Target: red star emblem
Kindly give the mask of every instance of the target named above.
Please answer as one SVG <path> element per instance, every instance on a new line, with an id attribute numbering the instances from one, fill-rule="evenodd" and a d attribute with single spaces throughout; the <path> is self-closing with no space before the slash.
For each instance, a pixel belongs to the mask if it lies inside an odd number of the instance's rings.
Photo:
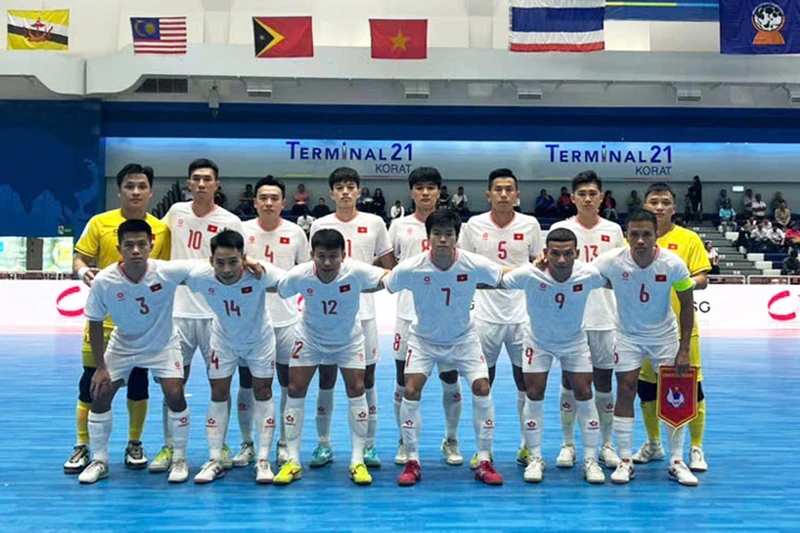
<path id="1" fill-rule="evenodd" d="M 537 425 L 536 421 L 534 420 L 529 420 L 526 424 L 529 429 L 535 429 Z"/>

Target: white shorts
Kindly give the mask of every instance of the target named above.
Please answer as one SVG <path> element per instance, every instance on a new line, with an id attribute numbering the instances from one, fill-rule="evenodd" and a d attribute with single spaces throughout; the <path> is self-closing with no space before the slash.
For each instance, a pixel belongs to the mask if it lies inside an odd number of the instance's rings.
<path id="1" fill-rule="evenodd" d="M 394 358 L 397 361 L 406 361 L 408 354 L 408 343 L 409 329 L 412 321 L 400 318 L 397 318 L 396 321 L 394 341 L 392 347 Z M 439 374 L 456 370 L 456 367 L 452 364 L 440 361 L 438 364 Z"/>
<path id="2" fill-rule="evenodd" d="M 586 333 L 594 367 L 599 369 L 610 370 L 614 369 L 617 361 L 616 350 L 616 330 L 606 330 L 604 331 L 586 331 Z"/>
<path id="3" fill-rule="evenodd" d="M 361 321 L 362 331 L 364 338 L 364 351 L 366 358 L 366 365 L 372 365 L 377 364 L 380 359 L 379 344 L 377 321 L 375 317 L 371 319 L 363 320 Z"/>
<path id="4" fill-rule="evenodd" d="M 121 379 L 127 381 L 132 369 L 136 367 L 149 369 L 155 379 L 174 378 L 183 379 L 184 373 L 179 340 L 177 336 L 173 337 L 165 348 L 158 352 L 133 355 L 123 355 L 114 349 L 113 344 L 109 344 L 105 354 L 105 360 L 112 383 Z"/>
<path id="5" fill-rule="evenodd" d="M 275 360 L 275 349 L 274 338 L 270 338 L 269 341 L 253 347 L 245 348 L 229 348 L 224 346 L 213 348 L 207 369 L 209 379 L 223 379 L 233 376 L 238 366 L 247 367 L 253 377 L 264 379 L 272 378 L 274 374 Z"/>
<path id="6" fill-rule="evenodd" d="M 442 363 L 455 369 L 471 384 L 476 380 L 483 378 L 488 379 L 488 369 L 485 358 L 482 353 L 479 340 L 476 333 L 470 333 L 464 341 L 457 344 L 441 344 L 429 343 L 413 335 L 409 335 L 408 348 L 404 374 L 423 374 L 429 377 L 435 365 L 440 364 L 440 373 Z"/>
<path id="7" fill-rule="evenodd" d="M 582 348 L 569 353 L 556 353 L 540 347 L 529 341 L 526 340 L 522 368 L 523 373 L 540 373 L 549 372 L 552 366 L 553 360 L 558 360 L 563 371 L 575 373 L 592 373 L 592 360 L 588 344 Z"/>
<path id="8" fill-rule="evenodd" d="M 290 357 L 289 367 L 304 367 L 324 365 L 336 365 L 340 368 L 353 369 L 365 369 L 366 365 L 364 350 L 364 342 L 363 335 L 359 335 L 352 343 L 341 346 L 319 344 L 302 335 L 297 335 L 294 348 Z"/>
<path id="9" fill-rule="evenodd" d="M 276 355 L 275 359 L 278 364 L 285 365 L 289 365 L 291 355 L 294 349 L 297 333 L 296 324 L 292 324 L 287 326 L 279 327 L 274 328 L 275 348 Z"/>
<path id="10" fill-rule="evenodd" d="M 208 368 L 211 350 L 210 344 L 212 319 L 185 318 L 175 317 L 173 320 L 179 336 L 183 363 L 184 366 L 190 366 L 195 353 L 198 347 L 206 365 Z"/>
<path id="11" fill-rule="evenodd" d="M 476 330 L 480 339 L 481 347 L 489 368 L 496 366 L 502 348 L 504 344 L 513 366 L 521 367 L 525 331 L 529 324 L 498 324 L 484 321 L 475 317 L 474 322 Z"/>
<path id="12" fill-rule="evenodd" d="M 624 334 L 618 333 L 616 343 L 619 360 L 616 366 L 616 372 L 628 372 L 642 367 L 645 359 L 648 359 L 656 373 L 661 365 L 670 365 L 674 363 L 679 347 L 679 341 L 677 338 L 659 343 L 644 343 L 628 339 Z"/>

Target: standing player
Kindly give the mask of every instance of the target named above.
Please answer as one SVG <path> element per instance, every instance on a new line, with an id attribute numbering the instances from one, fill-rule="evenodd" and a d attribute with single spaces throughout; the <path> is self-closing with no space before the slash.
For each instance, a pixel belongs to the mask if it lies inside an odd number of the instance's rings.
<path id="1" fill-rule="evenodd" d="M 109 469 L 108 443 L 112 428 L 112 403 L 115 393 L 127 381 L 134 367 L 150 369 L 159 380 L 168 406 L 168 422 L 174 448 L 174 456 L 169 475 L 169 483 L 182 483 L 189 477 L 185 454 L 189 431 L 189 411 L 183 392 L 183 372 L 179 342 L 172 320 L 173 300 L 176 287 L 188 277 L 192 263 L 150 260 L 154 237 L 148 222 L 130 218 L 118 227 L 119 252 L 123 261 L 104 268 L 94 280 L 85 308 L 85 313 L 89 322 L 89 337 L 96 364 L 96 370 L 91 382 L 92 403 L 89 418 L 89 434 L 94 447 L 93 461 L 79 476 L 79 482 L 89 484 L 108 477 Z M 110 314 L 115 326 L 104 349 L 104 321 Z"/>
<path id="2" fill-rule="evenodd" d="M 328 180 L 332 198 L 336 205 L 336 212 L 313 221 L 310 233 L 311 237 L 320 229 L 334 229 L 340 232 L 345 239 L 347 257 L 372 265 L 376 263 L 387 269 L 396 265 L 384 220 L 375 215 L 359 212 L 356 208 L 356 202 L 360 194 L 360 176 L 355 170 L 342 166 L 331 173 Z M 375 368 L 379 358 L 379 347 L 374 298 L 371 294 L 362 294 L 359 315 L 365 341 L 366 364 L 365 387 L 369 413 L 369 419 L 364 462 L 368 467 L 377 468 L 381 466 L 375 445 L 375 438 L 377 430 L 377 393 L 375 389 Z M 314 468 L 323 466 L 334 460 L 330 441 L 330 433 L 333 405 L 333 396 L 336 379 L 336 367 L 323 361 L 320 368 L 320 388 L 317 400 L 317 427 L 319 443 L 312 455 L 310 466 Z"/>
<path id="3" fill-rule="evenodd" d="M 541 451 L 543 418 L 543 404 L 549 371 L 555 358 L 560 360 L 562 371 L 575 394 L 584 454 L 583 470 L 585 479 L 591 484 L 602 484 L 606 479 L 596 459 L 599 425 L 597 408 L 592 399 L 592 360 L 587 337 L 582 325 L 585 310 L 592 291 L 605 286 L 607 282 L 594 267 L 575 262 L 578 252 L 576 235 L 567 228 L 550 229 L 547 236 L 545 253 L 548 269 L 545 273 L 528 263 L 503 276 L 503 287 L 524 290 L 531 327 L 526 333 L 523 367 L 527 395 L 523 412 L 526 443 L 530 458 L 524 474 L 524 481 L 532 483 L 541 483 L 545 466 Z"/>
<path id="4" fill-rule="evenodd" d="M 615 362 L 616 302 L 612 291 L 600 290 L 590 293 L 583 322 L 592 358 L 595 401 L 599 415 L 602 443 L 599 456 L 600 462 L 610 468 L 616 468 L 619 459 L 613 444 L 614 398 L 612 388 L 612 378 Z M 624 245 L 624 237 L 620 225 L 599 217 L 599 209 L 602 202 L 602 182 L 593 170 L 578 173 L 572 181 L 572 198 L 578 210 L 578 215 L 552 225 L 550 229 L 567 228 L 577 236 L 578 259 L 589 264 L 602 253 Z M 559 401 L 563 436 L 563 443 L 555 465 L 560 468 L 572 468 L 577 460 L 574 442 L 576 411 L 576 398 L 568 379 L 562 374 L 562 387 Z"/>
<path id="5" fill-rule="evenodd" d="M 386 270 L 345 258 L 345 238 L 335 229 L 319 229 L 311 239 L 313 261 L 296 266 L 279 282 L 278 291 L 282 298 L 293 298 L 300 293 L 305 299 L 305 308 L 297 328 L 295 348 L 290 359 L 289 388 L 284 420 L 289 458 L 274 479 L 275 484 L 286 485 L 302 477 L 300 453 L 307 390 L 317 368 L 323 361 L 339 366 L 344 380 L 350 408 L 348 417 L 352 444 L 350 476 L 354 483 L 361 485 L 371 484 L 372 478 L 364 462 L 368 420 L 368 404 L 365 395 L 365 369 L 364 338 L 358 316 L 361 292 L 378 290 Z"/>
<path id="6" fill-rule="evenodd" d="M 166 225 L 147 212 L 148 204 L 152 196 L 152 185 L 154 177 L 152 168 L 135 164 L 127 164 L 116 176 L 121 208 L 99 214 L 91 218 L 75 247 L 74 273 L 90 287 L 98 270 L 119 262 L 117 230 L 120 224 L 126 220 L 146 220 L 151 227 L 155 238 L 151 254 L 153 258 L 168 259 L 170 254 L 169 230 Z M 77 442 L 69 459 L 64 465 L 64 472 L 68 474 L 79 474 L 90 462 L 88 420 L 91 403 L 90 384 L 96 368 L 94 356 L 89 340 L 88 321 L 81 349 L 83 373 L 79 383 L 79 397 L 77 405 Z M 147 458 L 140 442 L 148 407 L 148 378 L 146 369 L 134 368 L 128 380 L 127 392 L 129 419 L 129 439 L 125 454 L 125 465 L 132 469 L 144 469 L 147 465 Z M 107 343 L 114 325 L 110 317 L 104 321 L 104 338 Z M 87 266 L 94 261 L 98 268 L 91 268 Z"/>
<path id="7" fill-rule="evenodd" d="M 393 221 L 389 229 L 389 237 L 397 260 L 402 261 L 420 253 L 430 251 L 430 245 L 425 227 L 425 222 L 430 214 L 435 210 L 442 184 L 442 177 L 438 170 L 432 167 L 421 167 L 414 170 L 409 176 L 408 182 L 416 209 L 413 214 Z M 446 430 L 441 449 L 445 456 L 447 464 L 458 465 L 464 463 L 458 447 L 457 433 L 462 409 L 462 389 L 457 371 L 440 365 L 439 376 L 442 383 L 443 395 L 442 400 L 445 414 Z M 396 322 L 393 349 L 396 366 L 396 380 L 393 405 L 398 426 L 398 430 L 402 431 L 400 408 L 405 389 L 405 363 L 407 351 L 409 327 L 415 317 L 413 297 L 410 291 L 404 290 L 399 293 L 397 300 Z M 395 463 L 401 465 L 406 463 L 407 457 L 401 434 Z"/>
<path id="8" fill-rule="evenodd" d="M 683 260 L 690 272 L 695 285 L 695 290 L 702 290 L 706 288 L 711 267 L 703 242 L 696 233 L 673 223 L 672 218 L 675 212 L 675 194 L 669 185 L 661 182 L 651 184 L 645 195 L 644 208 L 655 214 L 658 221 L 658 246 L 673 252 Z M 650 365 L 646 361 L 639 376 L 638 390 L 641 403 L 642 414 L 649 440 L 644 443 L 633 457 L 634 463 L 646 463 L 653 460 L 659 460 L 665 458 L 657 414 L 657 376 Z M 698 326 L 696 319 L 693 325 L 690 346 L 690 360 L 692 365 L 698 367 L 698 416 L 689 423 L 691 446 L 689 467 L 692 471 L 705 472 L 708 468 L 702 449 L 706 415 L 706 406 L 702 384 L 701 358 Z M 676 315 L 680 315 L 680 301 L 673 291 L 672 306 Z"/>
<path id="9" fill-rule="evenodd" d="M 243 223 L 246 255 L 252 258 L 265 260 L 286 271 L 298 264 L 310 261 L 310 250 L 305 232 L 297 225 L 280 217 L 285 205 L 285 184 L 271 175 L 256 182 L 254 203 L 259 217 Z M 285 440 L 285 426 L 282 421 L 287 400 L 288 388 L 289 359 L 295 343 L 295 326 L 299 318 L 296 299 L 282 299 L 278 294 L 267 294 L 267 302 L 274 329 L 276 349 L 277 376 L 281 387 L 280 412 L 280 438 L 278 442 L 278 464 L 284 464 L 288 458 Z M 252 397 L 249 390 L 250 378 L 248 368 L 240 367 L 240 385 L 238 398 L 240 427 L 245 441 L 241 449 L 252 451 Z"/>
<path id="10" fill-rule="evenodd" d="M 163 220 L 171 230 L 171 259 L 200 259 L 207 260 L 210 255 L 210 239 L 226 228 L 243 233 L 241 222 L 236 216 L 214 203 L 214 194 L 219 186 L 217 164 L 207 159 L 196 159 L 189 164 L 187 185 L 193 197 L 193 201 L 173 203 Z M 192 293 L 188 287 L 178 287 L 174 309 L 174 319 L 180 339 L 184 369 L 188 380 L 195 351 L 199 348 L 207 368 L 211 352 L 209 346 L 213 313 L 201 296 Z M 166 422 L 164 428 L 165 444 L 150 466 L 150 472 L 160 472 L 169 469 L 172 450 Z M 226 445 L 222 458 L 226 468 L 230 468 L 232 464 Z M 228 433 L 225 427 L 222 434 Z"/>
<path id="11" fill-rule="evenodd" d="M 514 267 L 528 263 L 542 251 L 541 228 L 536 218 L 515 212 L 513 208 L 519 196 L 517 179 L 511 169 L 494 169 L 489 175 L 487 197 L 491 206 L 490 212 L 471 217 L 461 233 L 460 249 L 477 253 L 500 265 Z M 525 404 L 525 384 L 522 371 L 523 342 L 528 320 L 525 310 L 525 295 L 518 291 L 495 290 L 478 292 L 475 296 L 474 322 L 488 366 L 490 385 L 494 382 L 497 360 L 504 344 L 511 362 L 517 392 L 517 406 L 520 422 L 521 442 L 516 461 L 523 466 L 528 465 L 528 450 L 525 444 L 522 410 Z M 477 467 L 478 459 L 475 453 L 470 465 L 473 469 Z"/>
<path id="12" fill-rule="evenodd" d="M 243 237 L 235 231 L 224 230 L 210 240 L 211 264 L 205 263 L 193 269 L 186 283 L 192 291 L 202 296 L 214 313 L 210 344 L 212 349 L 208 373 L 211 389 L 211 400 L 207 414 L 206 431 L 209 447 L 210 458 L 195 477 L 195 484 L 209 483 L 225 475 L 221 460 L 224 432 L 228 422 L 231 379 L 238 365 L 244 363 L 248 369 L 255 400 L 249 429 L 252 433 L 252 421 L 255 417 L 258 442 L 255 482 L 264 484 L 272 482 L 273 474 L 268 458 L 273 438 L 275 425 L 272 387 L 275 359 L 275 340 L 269 313 L 266 308 L 266 290 L 275 288 L 284 271 L 267 263 L 262 263 L 267 271 L 258 278 L 243 269 L 245 258 Z"/>
<path id="13" fill-rule="evenodd" d="M 650 211 L 643 210 L 630 214 L 626 236 L 631 248 L 620 248 L 607 252 L 592 263 L 612 285 L 618 303 L 619 323 L 616 346 L 619 359 L 616 368 L 618 385 L 614 424 L 621 459 L 611 477 L 612 483 L 627 484 L 635 475 L 632 459 L 634 408 L 638 377 L 643 361 L 648 358 L 655 369 L 662 365 L 676 364 L 678 374 L 688 371 L 691 330 L 694 319 L 692 292 L 694 283 L 686 266 L 674 253 L 656 246 L 657 219 Z M 685 426 L 678 429 L 670 429 L 669 445 L 671 457 L 668 473 L 669 478 L 683 485 L 696 486 L 699 482 L 683 461 L 683 445 Z M 670 303 L 673 288 L 681 304 L 680 329 Z"/>
<path id="14" fill-rule="evenodd" d="M 405 370 L 405 391 L 401 406 L 402 434 L 408 457 L 404 470 L 397 479 L 400 486 L 414 485 L 421 477 L 419 457 L 419 438 L 421 426 L 420 403 L 421 393 L 434 365 L 443 362 L 453 366 L 469 381 L 473 395 L 473 425 L 476 437 L 479 461 L 474 478 L 490 485 L 501 485 L 504 479 L 493 467 L 490 460 L 494 428 L 494 412 L 486 363 L 481 351 L 480 342 L 470 316 L 470 309 L 475 290 L 480 286 L 496 288 L 501 280 L 503 268 L 485 258 L 456 248 L 461 224 L 459 215 L 448 209 L 439 209 L 426 219 L 426 229 L 431 246 L 431 252 L 418 254 L 398 264 L 385 281 L 388 291 L 395 292 L 406 289 L 412 292 L 416 316 L 410 327 Z"/>

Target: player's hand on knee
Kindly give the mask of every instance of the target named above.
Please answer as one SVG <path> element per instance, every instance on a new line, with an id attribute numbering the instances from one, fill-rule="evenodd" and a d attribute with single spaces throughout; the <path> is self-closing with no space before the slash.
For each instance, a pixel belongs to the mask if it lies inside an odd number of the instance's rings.
<path id="1" fill-rule="evenodd" d="M 97 369 L 92 378 L 90 391 L 93 399 L 97 399 L 106 395 L 111 392 L 111 380 L 107 369 Z"/>

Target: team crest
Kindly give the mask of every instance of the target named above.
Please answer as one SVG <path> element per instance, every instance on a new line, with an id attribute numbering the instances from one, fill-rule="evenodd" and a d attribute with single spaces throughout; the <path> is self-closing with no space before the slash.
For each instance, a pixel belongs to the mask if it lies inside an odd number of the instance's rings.
<path id="1" fill-rule="evenodd" d="M 698 387 L 697 376 L 697 367 L 689 367 L 689 371 L 679 376 L 674 366 L 660 366 L 659 371 L 657 389 L 657 410 L 659 418 L 675 428 L 679 428 L 695 419 L 698 413 L 697 391 Z"/>
<path id="2" fill-rule="evenodd" d="M 678 409 L 684 405 L 686 400 L 680 386 L 676 384 L 676 386 L 668 388 L 666 396 L 666 400 L 674 409 Z"/>
<path id="3" fill-rule="evenodd" d="M 753 40 L 752 44 L 758 46 L 763 46 L 786 45 L 785 40 L 780 32 L 784 27 L 786 23 L 786 16 L 782 8 L 775 3 L 771 2 L 765 2 L 758 5 L 753 11 L 751 17 L 751 21 L 757 32 Z"/>

